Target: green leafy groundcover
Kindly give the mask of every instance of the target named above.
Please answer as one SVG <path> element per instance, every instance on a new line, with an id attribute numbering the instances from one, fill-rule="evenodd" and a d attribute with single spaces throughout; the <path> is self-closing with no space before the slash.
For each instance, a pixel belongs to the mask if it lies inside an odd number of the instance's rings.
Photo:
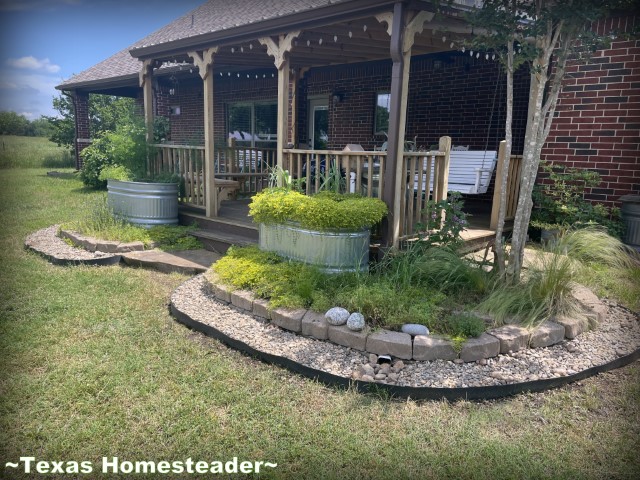
<path id="1" fill-rule="evenodd" d="M 387 213 L 387 208 L 385 203 L 378 199 L 364 197 L 353 194 L 340 194 L 329 192 L 322 192 L 312 196 L 308 196 L 293 190 L 282 188 L 269 188 L 254 196 L 249 207 L 249 212 L 256 223 L 272 224 L 283 223 L 288 221 L 297 222 L 303 227 L 321 231 L 338 229 L 351 230 L 358 230 L 377 224 Z"/>
<path id="2" fill-rule="evenodd" d="M 216 262 L 207 275 L 210 282 L 224 284 L 233 288 L 252 290 L 259 298 L 268 298 L 272 308 L 283 307 L 295 308 L 299 307 L 310 308 L 321 313 L 334 306 L 341 306 L 351 311 L 360 311 L 371 326 L 396 329 L 405 323 L 421 323 L 434 332 L 460 337 L 476 336 L 482 333 L 485 327 L 483 321 L 474 317 L 465 318 L 463 323 L 453 315 L 447 315 L 442 306 L 446 296 L 438 290 L 400 284 L 387 274 L 379 272 L 368 274 L 345 273 L 338 275 L 327 274 L 312 266 L 286 260 L 274 253 L 261 251 L 256 247 L 231 247 L 225 256 Z"/>

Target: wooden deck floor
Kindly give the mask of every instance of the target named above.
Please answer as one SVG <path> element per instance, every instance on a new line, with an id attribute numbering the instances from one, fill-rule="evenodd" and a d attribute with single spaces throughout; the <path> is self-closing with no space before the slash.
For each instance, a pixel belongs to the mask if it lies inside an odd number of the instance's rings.
<path id="1" fill-rule="evenodd" d="M 468 215 L 469 228 L 463 231 L 461 235 L 464 241 L 469 243 L 482 242 L 491 238 L 495 235 L 495 230 L 489 229 L 490 219 L 490 205 L 487 205 L 478 203 L 471 206 L 468 210 Z M 248 214 L 250 199 L 223 201 L 219 213 L 220 218 L 245 224 L 248 226 L 255 226 Z"/>

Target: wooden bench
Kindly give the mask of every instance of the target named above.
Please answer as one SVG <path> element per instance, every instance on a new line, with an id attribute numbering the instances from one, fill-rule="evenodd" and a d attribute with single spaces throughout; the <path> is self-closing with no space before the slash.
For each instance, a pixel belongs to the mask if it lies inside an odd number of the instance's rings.
<path id="1" fill-rule="evenodd" d="M 221 202 L 226 200 L 235 199 L 238 189 L 239 191 L 240 186 L 239 182 L 235 180 L 224 179 L 215 177 L 215 187 L 217 191 L 217 206 L 219 211 L 221 204 Z"/>
<path id="2" fill-rule="evenodd" d="M 448 183 L 448 191 L 457 191 L 466 194 L 482 194 L 487 192 L 492 175 L 496 165 L 497 157 L 497 151 L 457 151 L 451 150 L 450 157 Z"/>
<path id="3" fill-rule="evenodd" d="M 240 187 L 239 181 L 216 177 L 215 180 L 215 187 L 217 191 L 217 206 L 219 210 L 222 201 L 236 198 L 236 194 Z M 205 186 L 202 172 L 197 175 L 183 175 L 185 182 L 185 186 L 187 191 L 187 195 L 191 196 L 202 197 L 204 194 L 204 190 Z"/>

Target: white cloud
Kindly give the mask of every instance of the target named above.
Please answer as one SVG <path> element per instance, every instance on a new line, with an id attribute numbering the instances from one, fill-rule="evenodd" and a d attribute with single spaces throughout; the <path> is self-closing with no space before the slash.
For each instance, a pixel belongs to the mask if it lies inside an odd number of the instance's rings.
<path id="1" fill-rule="evenodd" d="M 17 70 L 9 71 L 5 69 L 0 71 L 0 111 L 7 110 L 21 112 L 28 118 L 37 118 L 41 115 L 51 115 L 55 113 L 52 107 L 52 98 L 60 94 L 54 87 L 63 80 L 54 76 L 33 72 L 28 72 Z"/>
<path id="2" fill-rule="evenodd" d="M 49 58 L 39 59 L 32 56 L 26 56 L 16 59 L 8 59 L 7 64 L 15 68 L 33 70 L 42 70 L 48 73 L 56 73 L 60 71 L 60 66 L 57 65 L 50 62 Z"/>

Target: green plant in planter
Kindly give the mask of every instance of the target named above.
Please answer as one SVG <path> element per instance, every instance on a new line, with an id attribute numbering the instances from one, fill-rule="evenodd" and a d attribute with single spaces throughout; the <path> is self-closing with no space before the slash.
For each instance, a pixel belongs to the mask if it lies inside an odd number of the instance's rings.
<path id="1" fill-rule="evenodd" d="M 585 189 L 596 187 L 601 183 L 601 175 L 594 171 L 569 168 L 559 165 L 544 163 L 541 168 L 548 176 L 547 182 L 536 185 L 533 192 L 534 207 L 531 217 L 531 226 L 538 229 L 551 230 L 564 230 L 569 227 L 580 228 L 598 225 L 605 226 L 611 235 L 620 238 L 623 227 L 620 217 L 620 212 L 618 208 L 609 208 L 601 204 L 594 204 L 584 199 Z"/>
<path id="2" fill-rule="evenodd" d="M 379 222 L 387 213 L 387 208 L 385 203 L 378 199 L 364 197 L 352 194 L 340 194 L 329 192 L 321 192 L 314 196 L 307 196 L 295 191 L 284 188 L 269 188 L 254 196 L 249 207 L 249 213 L 256 223 L 273 224 L 280 224 L 288 222 L 297 222 L 302 227 L 320 231 L 333 230 L 360 230 L 371 226 Z"/>

